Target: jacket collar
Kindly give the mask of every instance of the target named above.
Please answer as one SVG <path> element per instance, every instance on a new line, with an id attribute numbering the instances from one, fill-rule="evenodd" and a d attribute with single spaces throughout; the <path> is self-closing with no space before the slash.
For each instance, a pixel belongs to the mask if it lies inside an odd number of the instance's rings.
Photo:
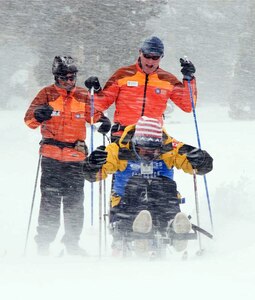
<path id="1" fill-rule="evenodd" d="M 139 57 L 136 63 L 136 66 L 137 70 L 144 74 L 149 76 L 157 73 L 159 69 L 159 65 L 158 67 L 154 72 L 150 74 L 146 74 L 143 70 L 141 66 L 140 57 Z"/>
<path id="2" fill-rule="evenodd" d="M 54 85 L 54 86 L 57 91 L 61 96 L 65 97 L 69 96 L 73 96 L 74 93 L 76 89 L 76 87 L 74 87 L 71 91 L 67 91 L 66 89 L 61 88 L 55 84 Z"/>

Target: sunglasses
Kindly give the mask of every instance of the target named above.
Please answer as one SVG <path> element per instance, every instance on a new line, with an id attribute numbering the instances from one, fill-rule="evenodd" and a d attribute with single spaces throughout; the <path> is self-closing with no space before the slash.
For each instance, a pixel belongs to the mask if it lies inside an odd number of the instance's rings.
<path id="1" fill-rule="evenodd" d="M 160 59 L 161 56 L 157 56 L 148 54 L 145 54 L 143 53 L 144 58 L 149 59 L 156 60 Z"/>
<path id="2" fill-rule="evenodd" d="M 72 81 L 76 80 L 76 75 L 72 75 L 70 76 L 59 76 L 58 78 L 63 81 Z"/>

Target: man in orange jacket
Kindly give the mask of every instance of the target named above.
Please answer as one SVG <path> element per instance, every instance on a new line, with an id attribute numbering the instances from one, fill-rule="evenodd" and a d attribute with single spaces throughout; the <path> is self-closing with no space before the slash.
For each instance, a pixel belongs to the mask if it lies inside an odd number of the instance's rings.
<path id="1" fill-rule="evenodd" d="M 38 246 L 38 254 L 43 255 L 48 255 L 50 243 L 54 241 L 60 225 L 60 214 L 61 200 L 63 203 L 63 208 L 65 231 L 62 241 L 65 245 L 68 253 L 72 255 L 85 255 L 85 250 L 79 246 L 79 241 L 83 226 L 84 216 L 84 178 L 82 174 L 82 169 L 83 163 L 87 155 L 87 148 L 85 143 L 86 133 L 86 122 L 91 123 L 91 115 L 90 96 L 86 89 L 76 86 L 76 80 L 78 69 L 72 57 L 68 56 L 56 56 L 53 61 L 52 72 L 55 79 L 55 83 L 42 89 L 32 102 L 25 115 L 25 122 L 30 128 L 34 129 L 40 126 L 42 137 L 40 152 L 42 156 L 41 167 L 41 200 L 36 239 L 35 240 Z M 94 122 L 103 122 L 97 131 L 102 133 L 106 133 L 110 130 L 111 126 L 110 120 L 100 112 L 95 109 L 94 116 Z"/>
<path id="2" fill-rule="evenodd" d="M 139 51 L 139 57 L 135 64 L 118 69 L 109 79 L 102 90 L 99 81 L 97 77 L 89 77 L 85 82 L 85 86 L 90 90 L 93 86 L 99 97 L 95 102 L 95 106 L 98 110 L 103 111 L 107 109 L 113 104 L 115 104 L 114 123 L 111 130 L 111 141 L 117 141 L 127 126 L 133 124 L 137 123 L 140 117 L 145 116 L 159 120 L 163 125 L 163 116 L 167 106 L 167 101 L 170 99 L 181 109 L 185 112 L 192 112 L 192 107 L 188 83 L 190 81 L 193 93 L 193 97 L 195 104 L 197 97 L 196 80 L 194 76 L 195 71 L 195 67 L 190 61 L 180 60 L 182 68 L 181 71 L 183 75 L 183 82 L 179 81 L 174 75 L 160 68 L 159 65 L 161 60 L 164 56 L 164 44 L 158 37 L 152 36 L 144 41 Z M 118 174 L 114 174 L 114 181 L 119 181 L 120 179 Z"/>
<path id="3" fill-rule="evenodd" d="M 197 93 L 196 86 L 196 81 L 194 76 L 195 68 L 191 62 L 181 60 L 182 72 L 184 77 L 182 83 L 172 74 L 164 70 L 159 67 L 160 62 L 164 55 L 164 43 L 157 37 L 154 36 L 144 41 L 139 51 L 139 56 L 137 62 L 130 66 L 120 68 L 114 73 L 106 83 L 102 91 L 97 77 L 90 77 L 85 81 L 85 85 L 88 89 L 95 88 L 99 96 L 95 102 L 95 106 L 98 110 L 103 111 L 107 109 L 115 102 L 114 124 L 111 131 L 112 135 L 112 141 L 121 135 L 126 126 L 136 123 L 140 117 L 144 115 L 157 119 L 163 124 L 163 115 L 166 109 L 168 99 L 170 99 L 180 108 L 185 112 L 192 112 L 192 107 L 188 84 L 188 80 L 190 80 L 193 92 L 193 98 L 195 102 Z"/>

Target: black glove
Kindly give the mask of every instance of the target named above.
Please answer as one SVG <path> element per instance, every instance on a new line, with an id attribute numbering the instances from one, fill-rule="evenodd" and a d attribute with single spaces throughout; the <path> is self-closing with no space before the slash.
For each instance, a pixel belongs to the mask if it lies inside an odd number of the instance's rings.
<path id="1" fill-rule="evenodd" d="M 87 161 L 90 167 L 95 168 L 101 169 L 102 165 L 106 163 L 107 159 L 107 152 L 105 150 L 105 146 L 99 146 L 93 151 L 87 159 Z"/>
<path id="2" fill-rule="evenodd" d="M 94 90 L 97 94 L 100 90 L 101 92 L 101 87 L 98 77 L 94 76 L 90 76 L 92 77 L 87 78 L 84 83 L 84 85 L 89 89 L 87 90 L 91 90 L 92 87 L 94 87 Z"/>
<path id="3" fill-rule="evenodd" d="M 194 169 L 196 169 L 198 167 L 203 164 L 205 158 L 205 154 L 203 150 L 196 148 L 194 148 L 194 149 L 186 154 L 187 158 L 191 164 Z"/>
<path id="4" fill-rule="evenodd" d="M 98 121 L 98 122 L 102 122 L 102 123 L 98 129 L 98 132 L 102 134 L 106 134 L 110 131 L 111 127 L 111 121 L 107 117 L 103 115 Z"/>
<path id="5" fill-rule="evenodd" d="M 192 62 L 185 60 L 182 58 L 180 58 L 180 62 L 182 67 L 181 71 L 184 77 L 184 80 L 190 80 L 194 78 L 194 74 L 196 70 L 193 64 L 192 63 Z"/>
<path id="6" fill-rule="evenodd" d="M 34 112 L 34 116 L 37 121 L 41 123 L 44 121 L 50 120 L 52 116 L 51 115 L 53 111 L 53 108 L 51 106 L 44 104 L 46 105 L 39 106 Z"/>
<path id="7" fill-rule="evenodd" d="M 197 169 L 197 174 L 200 175 L 204 175 L 211 171 L 213 168 L 213 158 L 204 150 L 199 149 L 195 149 L 188 153 L 187 154 L 187 158 L 191 164 L 193 168 L 193 169 Z"/>

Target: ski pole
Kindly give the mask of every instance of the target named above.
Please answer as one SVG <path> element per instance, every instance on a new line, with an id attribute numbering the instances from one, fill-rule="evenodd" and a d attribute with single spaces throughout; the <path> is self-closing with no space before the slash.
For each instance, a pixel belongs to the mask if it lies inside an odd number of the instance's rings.
<path id="1" fill-rule="evenodd" d="M 39 173 L 40 168 L 41 160 L 42 155 L 40 153 L 39 157 L 37 167 L 36 175 L 34 184 L 34 188 L 33 193 L 31 206 L 29 220 L 27 230 L 25 243 L 24 252 L 24 257 L 26 254 L 27 247 L 29 235 L 31 224 L 32 217 L 34 204 L 36 193 L 37 185 L 38 181 Z"/>
<path id="2" fill-rule="evenodd" d="M 188 85 L 190 97 L 190 99 L 192 107 L 193 115 L 195 126 L 197 138 L 199 149 L 201 149 L 200 137 L 199 134 L 197 120 L 195 106 L 193 97 L 193 93 L 191 83 L 189 78 L 188 83 Z M 213 232 L 213 221 L 211 207 L 209 194 L 207 182 L 206 175 L 204 175 L 203 178 L 204 178 L 204 182 L 206 194 L 208 206 L 209 211 L 210 221 L 212 230 Z M 184 61 L 185 59 L 188 63 L 189 61 L 187 57 L 188 56 L 184 56 Z"/>
<path id="3" fill-rule="evenodd" d="M 90 149 L 90 153 L 92 153 L 94 146 L 93 147 L 94 138 L 93 134 L 94 128 L 94 87 L 92 87 L 90 92 L 91 96 L 90 102 L 91 110 L 91 134 Z M 94 206 L 94 186 L 92 181 L 91 184 L 91 226 L 93 226 L 93 222 Z"/>
<path id="4" fill-rule="evenodd" d="M 193 176 L 194 188 L 195 200 L 196 212 L 197 222 L 197 226 L 200 227 L 200 215 L 199 204 L 198 197 L 197 186 L 196 171 L 197 170 L 193 169 Z M 202 254 L 203 249 L 202 248 L 202 244 L 200 232 L 198 232 L 199 251 L 198 254 Z"/>
<path id="5" fill-rule="evenodd" d="M 104 178 L 103 185 L 103 195 L 104 211 L 104 249 L 106 253 L 107 245 L 107 226 L 106 219 L 107 215 L 106 208 L 106 181 Z M 106 144 L 106 140 L 105 142 L 106 136 L 104 133 L 103 138 L 103 146 L 107 145 Z"/>
<path id="6" fill-rule="evenodd" d="M 101 258 L 102 252 L 102 170 L 100 170 L 99 173 L 99 258 Z"/>
<path id="7" fill-rule="evenodd" d="M 201 149 L 200 137 L 199 134 L 197 120 L 195 107 L 193 97 L 192 89 L 190 80 L 188 80 L 188 84 L 190 96 L 192 107 L 193 115 L 196 131 L 197 138 L 199 149 Z M 205 188 L 207 200 L 209 212 L 210 219 L 212 231 L 213 231 L 213 221 L 211 207 L 209 194 L 207 182 L 206 175 L 203 175 Z"/>
<path id="8" fill-rule="evenodd" d="M 103 183 L 103 193 L 102 190 L 102 170 L 100 170 L 99 173 L 99 216 L 99 256 L 101 259 L 102 249 L 102 214 L 103 212 L 104 224 L 104 249 L 106 253 L 107 244 L 106 231 L 106 215 L 107 217 L 106 208 L 106 181 L 104 178 Z M 105 146 L 105 134 L 103 134 L 103 146 Z M 102 211 L 102 205 L 104 202 L 104 208 Z M 102 202 L 102 197 L 105 200 L 103 201 Z"/>

